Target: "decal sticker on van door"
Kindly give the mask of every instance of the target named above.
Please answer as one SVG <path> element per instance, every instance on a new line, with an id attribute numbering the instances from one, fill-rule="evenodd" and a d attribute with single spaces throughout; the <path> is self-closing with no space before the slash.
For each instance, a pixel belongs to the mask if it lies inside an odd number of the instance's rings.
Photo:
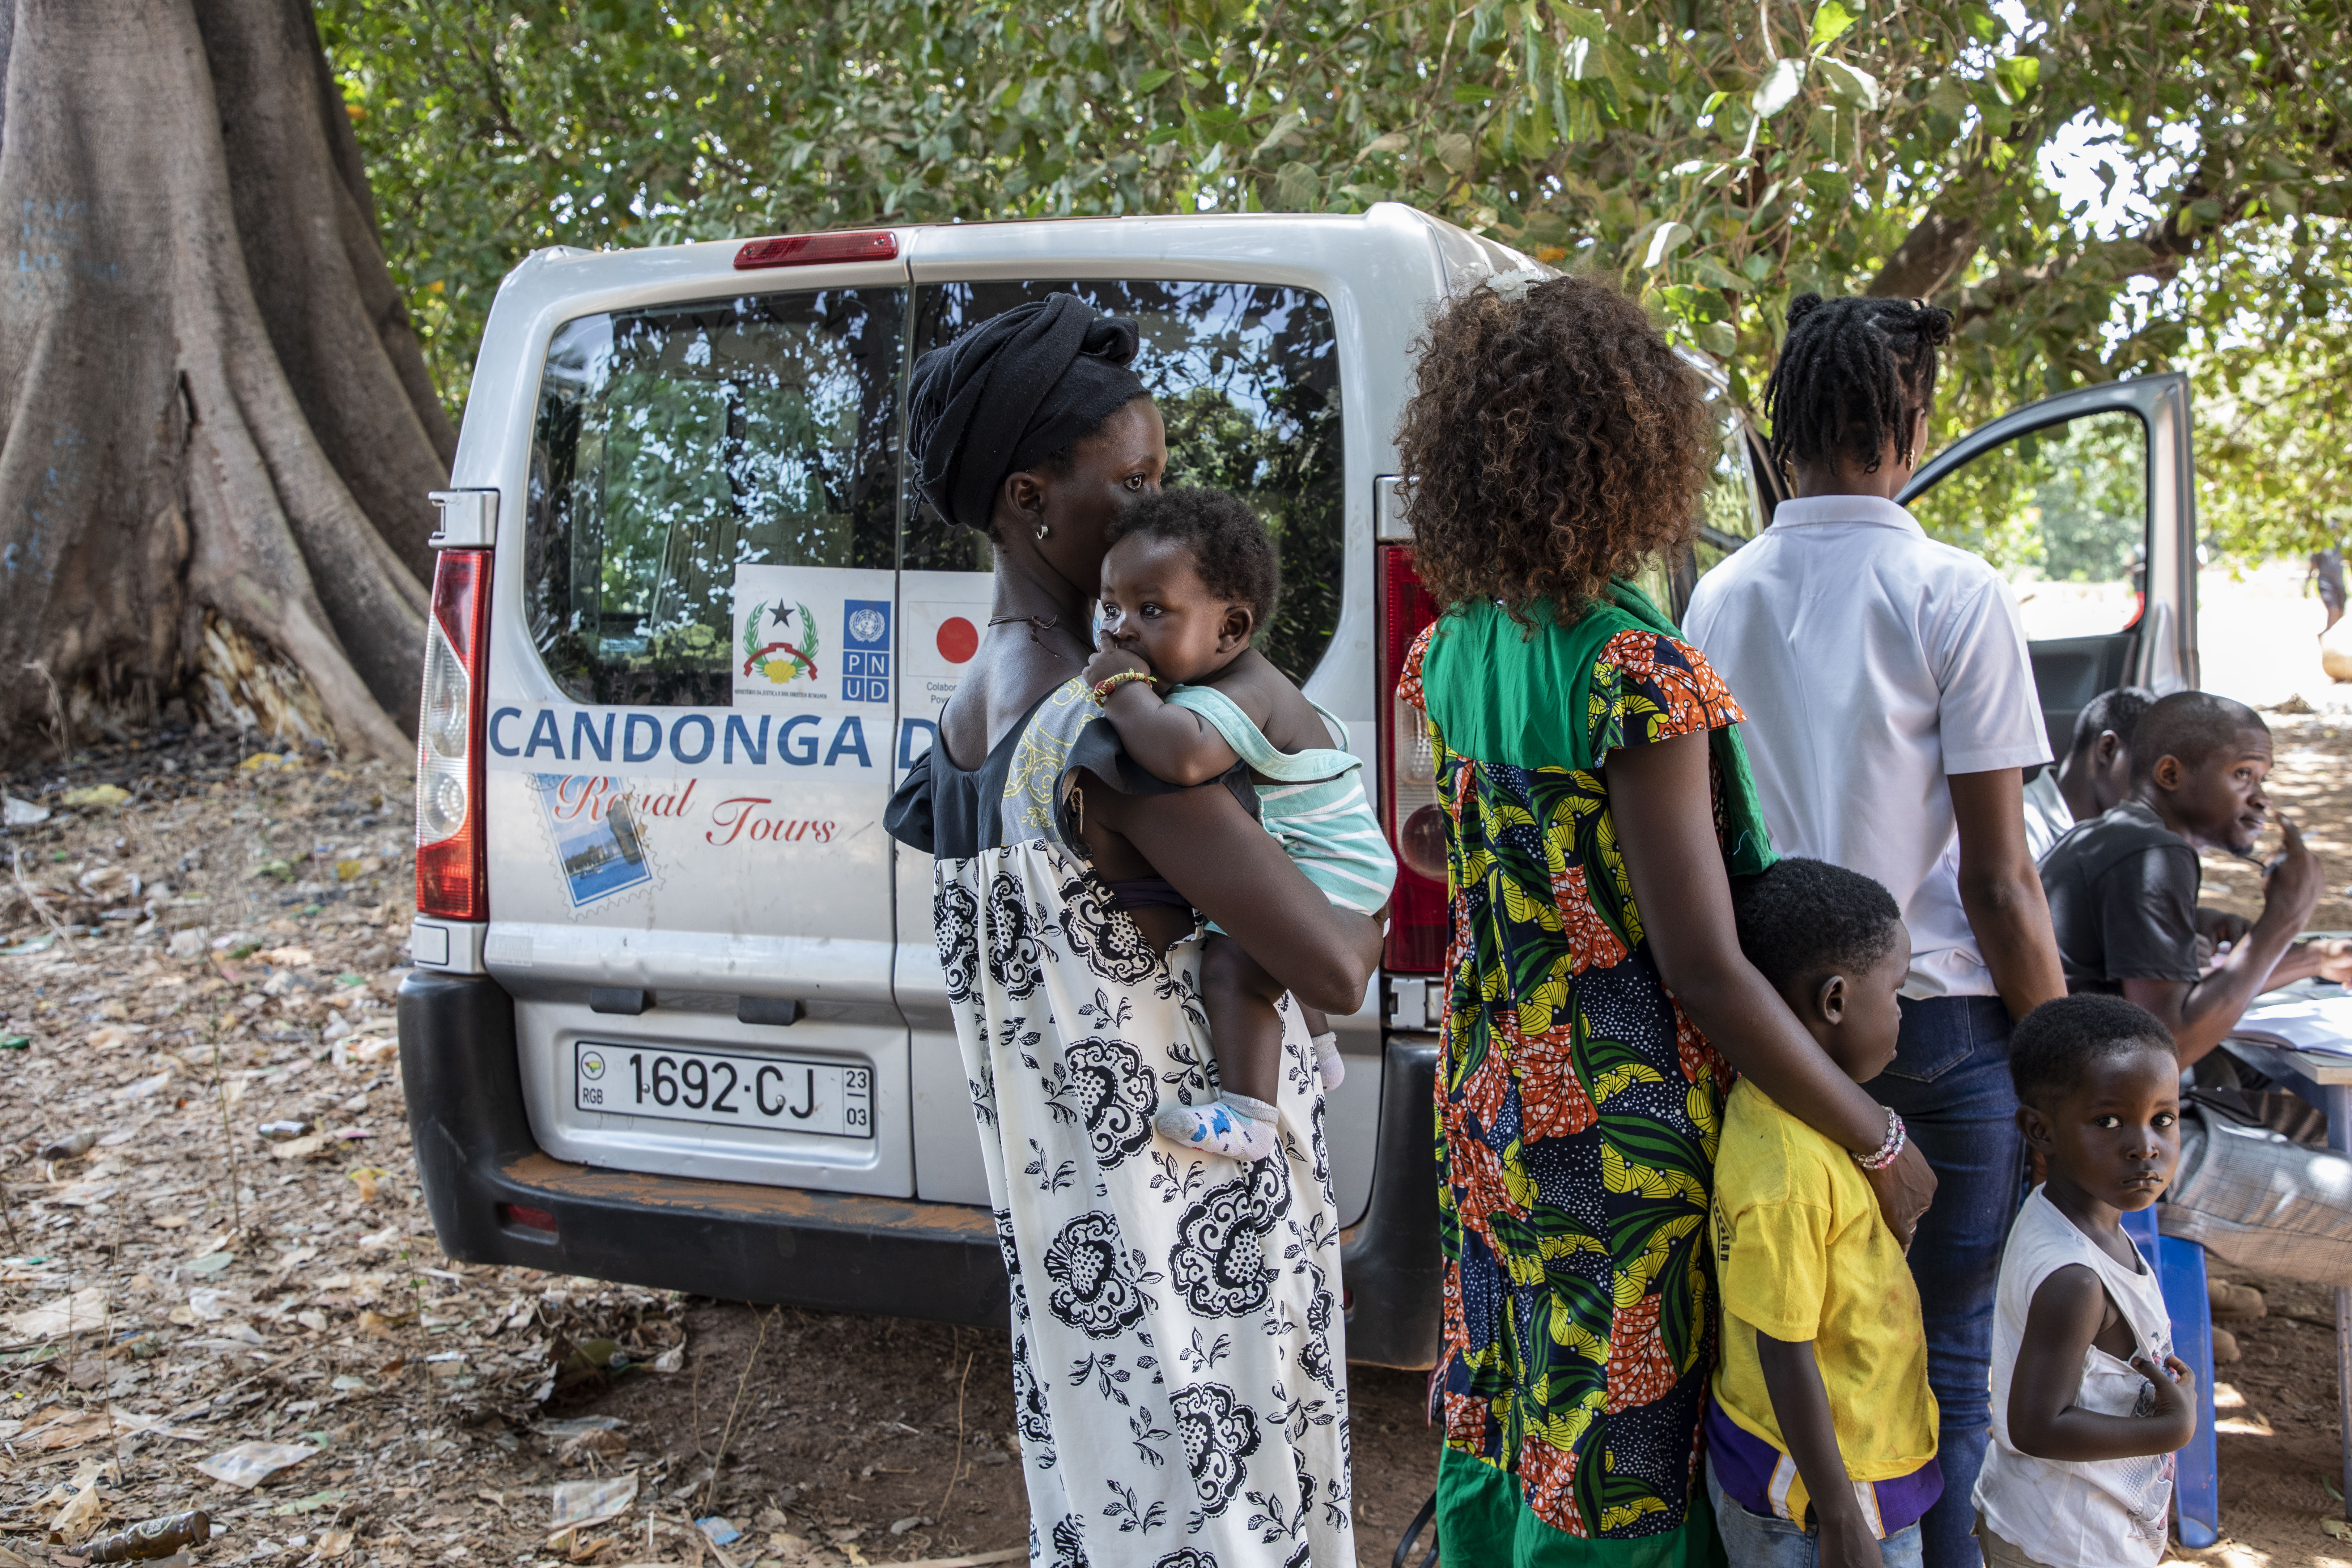
<path id="1" fill-rule="evenodd" d="M 710 639 L 724 664 L 721 706 L 491 700 L 484 735 L 494 796 L 524 805 L 546 836 L 533 847 L 540 872 L 505 899 L 506 918 L 668 929 L 791 931 L 793 889 L 822 886 L 828 914 L 807 935 L 847 939 L 887 929 L 887 849 L 879 821 L 890 788 L 900 612 L 892 571 L 754 564 L 734 567 L 730 599 Z"/>
<path id="2" fill-rule="evenodd" d="M 938 717 L 978 652 L 992 605 L 993 578 L 988 574 L 909 570 L 902 574 L 901 598 L 905 610 L 898 645 L 903 675 L 898 736 L 892 763 L 899 774 L 911 766 L 935 740 Z"/>
<path id="3" fill-rule="evenodd" d="M 731 700 L 738 708 L 785 703 L 887 706 L 892 698 L 891 638 L 894 574 L 888 571 L 751 564 L 736 566 L 732 595 L 735 655 Z"/>
<path id="4" fill-rule="evenodd" d="M 652 881 L 654 875 L 629 803 L 625 782 L 614 776 L 540 774 L 533 779 L 553 841 L 568 896 L 574 910 L 596 903 Z"/>

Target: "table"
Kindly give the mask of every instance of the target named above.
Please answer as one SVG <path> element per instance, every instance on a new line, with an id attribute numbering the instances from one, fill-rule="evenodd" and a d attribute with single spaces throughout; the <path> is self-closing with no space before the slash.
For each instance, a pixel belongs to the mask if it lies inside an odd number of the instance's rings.
<path id="1" fill-rule="evenodd" d="M 2323 1110 L 2326 1117 L 2329 1149 L 2352 1155 L 2352 1058 L 2290 1049 L 2234 1037 L 2223 1041 L 2230 1053 Z M 2344 1517 L 2352 1521 L 2352 1288 L 2339 1286 L 2334 1290 Z"/>

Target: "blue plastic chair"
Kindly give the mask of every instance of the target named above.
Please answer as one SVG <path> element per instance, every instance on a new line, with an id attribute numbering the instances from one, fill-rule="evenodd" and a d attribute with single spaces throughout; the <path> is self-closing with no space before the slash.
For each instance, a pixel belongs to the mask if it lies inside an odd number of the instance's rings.
<path id="1" fill-rule="evenodd" d="M 2155 1206 L 2122 1216 L 2122 1226 L 2156 1270 L 2171 1321 L 2176 1353 L 2197 1375 L 2200 1407 L 2195 1436 L 2178 1455 L 2175 1492 L 2176 1523 L 2181 1544 L 2193 1549 L 2210 1547 L 2219 1541 L 2218 1453 L 2214 1426 L 2212 1337 L 2205 1253 L 2201 1245 L 2159 1236 Z"/>

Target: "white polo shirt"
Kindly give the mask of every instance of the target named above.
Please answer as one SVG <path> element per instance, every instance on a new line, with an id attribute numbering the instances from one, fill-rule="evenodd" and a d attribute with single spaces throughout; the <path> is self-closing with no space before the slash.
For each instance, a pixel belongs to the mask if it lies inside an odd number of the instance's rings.
<path id="1" fill-rule="evenodd" d="M 1781 502 L 1769 530 L 1701 578 L 1685 618 L 1686 633 L 1728 685 L 1748 716 L 1741 731 L 1777 852 L 1825 860 L 1870 875 L 1886 886 L 1903 910 L 1913 950 L 1906 996 L 1996 994 L 1958 896 L 1956 825 L 1946 775 L 2031 766 L 2052 760 L 2021 618 L 2009 585 L 1979 557 L 1928 539 L 1906 510 L 1883 499 L 1838 495 Z"/>

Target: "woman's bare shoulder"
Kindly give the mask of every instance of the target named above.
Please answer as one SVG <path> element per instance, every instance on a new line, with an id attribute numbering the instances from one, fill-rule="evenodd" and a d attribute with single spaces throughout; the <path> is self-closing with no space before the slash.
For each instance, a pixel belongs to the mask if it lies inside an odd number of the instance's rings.
<path id="1" fill-rule="evenodd" d="M 1040 700 L 1065 683 L 1082 668 L 1064 651 L 1041 641 L 1032 641 L 1025 634 L 1017 639 L 1006 638 L 994 650 L 984 645 L 946 705 L 940 718 L 941 738 L 951 761 L 969 770 L 977 769 L 1019 724 Z"/>

